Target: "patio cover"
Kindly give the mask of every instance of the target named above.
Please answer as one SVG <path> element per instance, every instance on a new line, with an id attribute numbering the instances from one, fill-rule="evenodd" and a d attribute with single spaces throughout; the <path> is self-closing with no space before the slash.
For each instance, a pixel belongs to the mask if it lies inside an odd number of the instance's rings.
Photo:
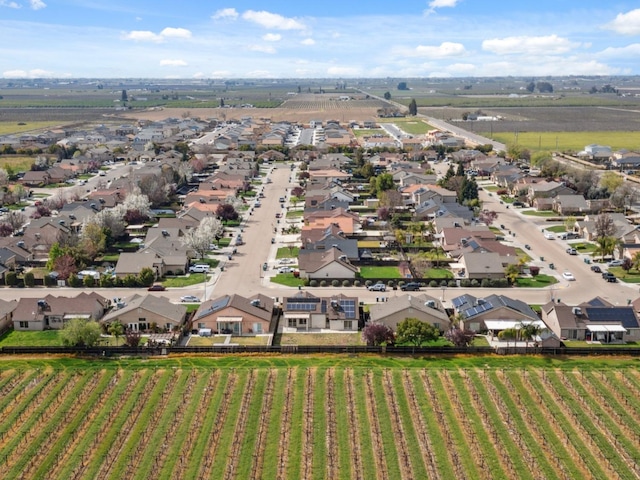
<path id="1" fill-rule="evenodd" d="M 310 313 L 298 312 L 293 312 L 289 313 L 284 313 L 284 318 L 310 318 Z"/>
<path id="2" fill-rule="evenodd" d="M 586 327 L 588 331 L 595 332 L 626 332 L 627 330 L 621 325 L 587 325 Z"/>
<path id="3" fill-rule="evenodd" d="M 525 321 L 517 320 L 485 320 L 484 322 L 488 330 L 503 330 L 513 328 L 519 328 L 523 325 L 533 324 L 541 328 L 546 328 L 546 325 L 541 320 L 531 321 L 523 320 Z"/>
<path id="4" fill-rule="evenodd" d="M 230 323 L 234 322 L 238 323 L 242 322 L 242 318 L 244 317 L 227 317 L 221 316 L 217 318 L 217 322 L 221 322 Z"/>

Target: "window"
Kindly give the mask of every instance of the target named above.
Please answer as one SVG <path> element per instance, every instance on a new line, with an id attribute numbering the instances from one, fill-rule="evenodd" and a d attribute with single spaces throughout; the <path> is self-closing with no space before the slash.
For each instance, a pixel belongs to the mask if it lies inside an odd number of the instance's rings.
<path id="1" fill-rule="evenodd" d="M 198 329 L 201 329 L 206 328 L 205 323 L 198 323 Z"/>
<path id="2" fill-rule="evenodd" d="M 20 321 L 19 323 L 19 327 L 22 328 L 29 328 L 29 322 L 27 321 Z"/>
<path id="3" fill-rule="evenodd" d="M 306 326 L 307 324 L 307 319 L 305 318 L 302 318 L 298 319 L 298 325 L 301 326 Z"/>
<path id="4" fill-rule="evenodd" d="M 440 323 L 435 322 L 434 324 L 433 322 L 433 326 L 437 329 L 440 330 Z"/>
<path id="5" fill-rule="evenodd" d="M 257 334 L 259 334 L 263 333 L 262 326 L 262 324 L 257 322 L 253 324 L 253 332 Z"/>
<path id="6" fill-rule="evenodd" d="M 344 321 L 344 329 L 347 330 L 351 330 L 352 328 L 352 321 L 350 320 L 346 321 Z"/>
<path id="7" fill-rule="evenodd" d="M 294 328 L 298 327 L 297 326 L 297 322 L 295 318 L 289 318 L 288 321 L 288 326 Z"/>

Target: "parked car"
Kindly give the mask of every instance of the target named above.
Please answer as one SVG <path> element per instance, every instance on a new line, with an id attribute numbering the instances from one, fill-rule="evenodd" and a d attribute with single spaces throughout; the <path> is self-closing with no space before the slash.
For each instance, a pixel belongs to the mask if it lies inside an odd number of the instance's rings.
<path id="1" fill-rule="evenodd" d="M 575 277 L 574 276 L 571 272 L 565 271 L 562 275 L 563 278 L 568 281 L 575 281 Z"/>
<path id="2" fill-rule="evenodd" d="M 602 278 L 606 280 L 608 282 L 615 283 L 617 280 L 617 278 L 613 273 L 609 272 L 603 272 L 602 274 Z"/>
<path id="3" fill-rule="evenodd" d="M 370 285 L 368 288 L 369 291 L 380 291 L 385 292 L 386 290 L 386 285 L 382 283 L 375 283 L 377 284 Z"/>
<path id="4" fill-rule="evenodd" d="M 421 286 L 420 283 L 414 282 L 410 282 L 400 287 L 402 291 L 419 291 Z"/>
<path id="5" fill-rule="evenodd" d="M 592 265 L 590 268 L 592 269 L 590 270 L 596 273 L 602 273 L 601 267 L 597 265 Z"/>
<path id="6" fill-rule="evenodd" d="M 163 285 L 159 284 L 154 284 L 148 288 L 148 291 L 165 291 L 166 289 Z"/>
<path id="7" fill-rule="evenodd" d="M 278 268 L 277 272 L 281 274 L 284 273 L 291 273 L 295 270 L 293 268 L 285 266 Z"/>
<path id="8" fill-rule="evenodd" d="M 516 201 L 511 204 L 515 207 L 524 207 L 525 205 L 524 203 L 519 201 Z"/>
<path id="9" fill-rule="evenodd" d="M 577 255 L 577 250 L 574 248 L 570 248 L 572 247 L 568 248 L 567 247 L 566 252 L 570 255 Z"/>
<path id="10" fill-rule="evenodd" d="M 549 240 L 554 240 L 556 238 L 554 234 L 551 232 L 545 232 L 543 237 Z"/>
<path id="11" fill-rule="evenodd" d="M 623 260 L 614 260 L 608 263 L 609 268 L 610 267 L 615 267 L 622 266 L 624 262 Z"/>
<path id="12" fill-rule="evenodd" d="M 531 246 L 529 244 L 525 244 L 524 247 L 525 249 L 530 250 L 531 250 Z"/>
<path id="13" fill-rule="evenodd" d="M 192 295 L 185 295 L 187 296 L 183 296 L 180 298 L 181 302 L 195 303 L 199 303 L 200 301 L 201 300 L 197 297 Z"/>
<path id="14" fill-rule="evenodd" d="M 189 272 L 192 273 L 204 273 L 209 271 L 209 265 L 203 264 L 197 264 L 195 265 L 191 265 L 189 268 Z"/>

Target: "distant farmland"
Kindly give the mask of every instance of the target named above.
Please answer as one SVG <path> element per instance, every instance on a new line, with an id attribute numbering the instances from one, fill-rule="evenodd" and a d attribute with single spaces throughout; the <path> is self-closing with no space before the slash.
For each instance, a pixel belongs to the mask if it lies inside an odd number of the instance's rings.
<path id="1" fill-rule="evenodd" d="M 612 150 L 626 149 L 634 151 L 640 150 L 640 136 L 639 132 L 620 131 L 546 132 L 542 131 L 529 131 L 513 133 L 493 133 L 492 138 L 502 143 L 509 144 L 518 144 L 532 151 L 544 150 L 551 151 L 582 151 L 586 145 L 597 144 L 611 146 Z M 489 137 L 491 132 L 481 132 L 481 134 Z"/>
<path id="2" fill-rule="evenodd" d="M 42 363 L 8 361 L 0 372 L 0 477 L 30 479 L 323 479 L 496 478 L 523 479 L 588 478 L 638 478 L 640 474 L 640 372 L 628 362 L 626 367 L 594 369 L 584 362 L 571 368 L 516 367 L 487 358 L 470 361 L 478 366 L 465 366 L 465 360 L 434 363 L 417 360 L 351 358 L 323 357 L 315 361 L 270 357 L 263 360 L 227 357 L 219 360 L 126 361 L 122 368 L 115 362 L 46 361 Z"/>

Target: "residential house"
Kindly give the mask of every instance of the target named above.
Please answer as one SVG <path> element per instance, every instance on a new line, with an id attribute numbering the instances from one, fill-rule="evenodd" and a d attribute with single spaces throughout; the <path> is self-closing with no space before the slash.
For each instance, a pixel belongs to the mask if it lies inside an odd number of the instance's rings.
<path id="1" fill-rule="evenodd" d="M 371 304 L 369 308 L 370 312 L 370 321 L 384 324 L 391 328 L 394 332 L 397 331 L 398 324 L 408 318 L 416 318 L 421 321 L 429 323 L 442 332 L 448 330 L 451 325 L 449 318 L 441 302 L 437 299 L 426 294 L 416 294 L 413 293 L 396 296 L 391 296 L 384 302 Z"/>
<path id="2" fill-rule="evenodd" d="M 460 265 L 460 269 L 464 271 L 463 277 L 469 279 L 474 279 L 478 280 L 487 279 L 498 279 L 505 278 L 505 269 L 507 265 L 517 263 L 517 256 L 503 256 L 499 253 L 495 252 L 472 252 L 464 253 L 456 260 Z"/>
<path id="3" fill-rule="evenodd" d="M 302 249 L 311 250 L 328 250 L 335 247 L 351 261 L 359 259 L 357 240 L 346 238 L 340 231 L 338 226 L 333 224 L 325 228 L 311 229 L 303 230 L 301 236 Z"/>
<path id="4" fill-rule="evenodd" d="M 17 300 L 7 301 L 0 299 L 0 333 L 4 332 L 9 329 L 12 325 L 12 313 L 17 306 Z"/>
<path id="5" fill-rule="evenodd" d="M 155 274 L 155 278 L 158 279 L 166 275 L 167 269 L 162 258 L 156 252 L 148 251 L 143 253 L 139 252 L 122 252 L 119 256 L 114 272 L 117 277 L 123 278 L 129 275 L 138 275 L 143 268 L 150 268 Z"/>
<path id="6" fill-rule="evenodd" d="M 633 305 L 621 306 L 614 305 L 600 297 L 596 297 L 588 301 L 573 306 L 560 302 L 551 301 L 542 306 L 542 319 L 557 336 L 564 340 L 573 340 L 603 343 L 621 343 L 640 340 L 640 324 L 636 310 Z"/>
<path id="7" fill-rule="evenodd" d="M 192 329 L 209 329 L 213 332 L 231 334 L 236 336 L 261 334 L 274 332 L 277 319 L 277 312 L 274 308 L 274 300 L 262 294 L 257 294 L 250 297 L 245 297 L 237 294 L 219 297 L 202 303 L 192 319 Z"/>
<path id="8" fill-rule="evenodd" d="M 167 332 L 173 332 L 179 330 L 183 325 L 185 321 L 187 309 L 184 305 L 172 303 L 167 297 L 146 294 L 142 295 L 134 294 L 127 302 L 124 307 L 113 310 L 103 317 L 100 321 L 101 324 L 107 325 L 113 322 L 119 322 L 128 330 L 139 332 L 155 331 L 160 330 Z"/>
<path id="9" fill-rule="evenodd" d="M 100 320 L 109 306 L 109 300 L 94 292 L 89 293 L 83 292 L 75 297 L 62 297 L 49 294 L 40 298 L 20 298 L 12 315 L 14 330 L 26 330 L 39 331 L 51 329 L 62 329 L 69 320 L 76 318 L 91 320 Z"/>
<path id="10" fill-rule="evenodd" d="M 290 297 L 285 297 L 283 301 L 283 332 L 316 331 L 325 329 L 339 331 L 358 331 L 359 305 L 358 298 L 339 294 L 328 297 L 317 297 L 305 291 Z"/>
<path id="11" fill-rule="evenodd" d="M 582 215 L 590 213 L 590 206 L 583 195 L 574 194 L 572 195 L 558 195 L 553 198 L 552 210 L 561 215 Z"/>
<path id="12" fill-rule="evenodd" d="M 535 198 L 548 198 L 555 197 L 559 195 L 567 195 L 576 194 L 573 190 L 567 187 L 563 183 L 552 181 L 543 181 L 530 184 L 528 190 L 527 195 L 528 203 L 533 204 Z"/>
<path id="13" fill-rule="evenodd" d="M 334 246 L 327 250 L 310 250 L 300 249 L 298 259 L 298 266 L 301 278 L 305 278 L 318 280 L 333 279 L 355 279 L 359 269 L 349 263 L 347 255 Z"/>
<path id="14" fill-rule="evenodd" d="M 510 298 L 504 295 L 497 295 L 493 294 L 483 298 L 478 298 L 469 294 L 464 294 L 452 299 L 452 304 L 454 308 L 455 312 L 459 316 L 464 328 L 476 332 L 488 330 L 487 321 L 504 320 L 512 321 L 516 323 L 531 322 L 538 321 L 539 317 L 531 308 L 528 304 L 520 300 Z"/>

